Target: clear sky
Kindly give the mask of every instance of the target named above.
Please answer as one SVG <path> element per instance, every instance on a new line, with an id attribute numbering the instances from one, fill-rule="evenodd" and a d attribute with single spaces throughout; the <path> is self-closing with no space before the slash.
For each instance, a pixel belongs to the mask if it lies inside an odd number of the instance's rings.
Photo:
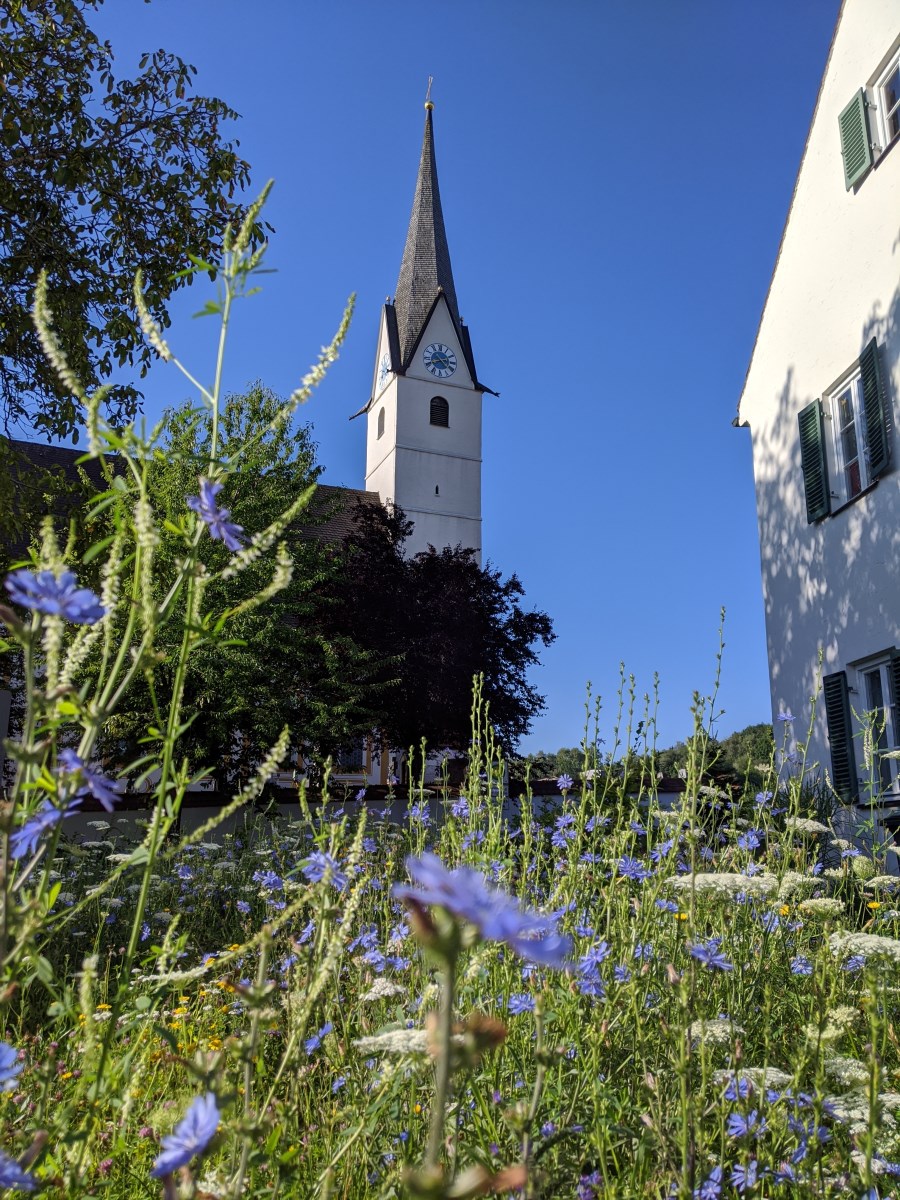
<path id="1" fill-rule="evenodd" d="M 357 312 L 344 354 L 302 416 L 313 424 L 326 483 L 362 487 L 365 428 L 347 419 L 368 400 L 381 303 L 395 290 L 420 152 L 426 79 L 434 75 L 435 139 L 443 207 L 461 312 L 470 329 L 480 378 L 502 395 L 484 398 L 483 537 L 485 557 L 505 573 L 518 573 L 530 603 L 551 613 L 559 637 L 533 676 L 548 705 L 522 749 L 578 744 L 582 733 L 586 680 L 603 699 L 608 738 L 621 661 L 642 695 L 660 677 L 659 745 L 668 745 L 689 733 L 691 693 L 708 690 L 714 673 L 720 607 L 726 607 L 720 734 L 770 717 L 749 431 L 732 424 L 838 9 L 838 0 L 483 0 L 315 3 L 310 0 L 109 0 L 92 24 L 113 43 L 118 73 L 132 73 L 141 52 L 163 46 L 198 66 L 197 92 L 221 96 L 242 115 L 233 128 L 259 188 L 271 176 L 277 183 L 266 214 L 275 227 L 263 292 L 238 310 L 226 375 L 230 391 L 258 379 L 287 395 L 331 335 L 349 292 L 358 293 Z M 212 371 L 211 323 L 188 319 L 204 298 L 199 284 L 174 309 L 173 347 L 198 373 Z M 144 385 L 149 415 L 189 395 L 171 367 L 161 366 Z"/>

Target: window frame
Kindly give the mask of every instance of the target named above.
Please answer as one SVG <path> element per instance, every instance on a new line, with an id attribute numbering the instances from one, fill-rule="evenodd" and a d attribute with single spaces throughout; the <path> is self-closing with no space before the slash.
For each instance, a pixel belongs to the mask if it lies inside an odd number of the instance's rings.
<path id="1" fill-rule="evenodd" d="M 384 406 L 381 406 L 378 411 L 376 419 L 376 440 L 381 438 L 384 434 L 385 430 L 385 410 Z"/>
<path id="2" fill-rule="evenodd" d="M 865 415 L 861 363 L 857 361 L 840 379 L 823 393 L 823 415 L 826 426 L 826 447 L 832 515 L 839 509 L 855 501 L 877 482 L 871 475 L 869 464 L 868 432 Z M 849 426 L 841 423 L 839 402 L 849 391 L 851 395 L 852 422 L 857 451 L 855 461 L 846 455 L 843 433 Z M 852 492 L 847 479 L 847 474 L 853 462 L 859 465 L 859 488 Z"/>
<path id="3" fill-rule="evenodd" d="M 430 426 L 438 428 L 450 428 L 450 423 L 449 419 L 450 413 L 449 401 L 444 397 L 440 395 L 431 396 L 429 412 L 429 422 Z M 443 406 L 439 409 L 445 420 L 435 420 L 435 405 Z"/>
<path id="4" fill-rule="evenodd" d="M 872 747 L 872 755 L 880 758 L 877 772 L 861 763 L 858 775 L 861 795 L 874 776 L 880 777 L 881 788 L 878 794 L 878 804 L 900 805 L 900 759 L 880 756 L 900 750 L 900 697 L 897 693 L 898 689 L 897 651 L 888 649 L 850 665 L 854 675 L 854 707 L 861 722 L 867 713 L 882 712 L 881 726 L 874 729 L 880 744 Z M 877 675 L 882 702 L 880 706 L 873 702 L 869 680 Z"/>
<path id="5" fill-rule="evenodd" d="M 872 337 L 853 364 L 820 397 L 807 404 L 797 413 L 800 450 L 800 460 L 808 523 L 813 524 L 834 515 L 872 490 L 884 476 L 893 470 L 894 414 L 877 338 Z M 846 470 L 848 465 L 840 435 L 842 427 L 835 415 L 836 404 L 849 388 L 852 394 L 853 415 L 860 467 L 860 488 L 852 493 L 847 484 Z M 859 452 L 860 434 L 862 439 L 861 456 Z"/>
<path id="6" fill-rule="evenodd" d="M 891 132 L 888 122 L 890 115 L 887 110 L 888 104 L 886 91 L 889 82 L 895 73 L 900 73 L 900 38 L 889 53 L 886 64 L 875 75 L 865 91 L 873 97 L 870 106 L 875 115 L 874 145 L 876 162 L 900 136 L 900 90 L 891 111 L 897 117 L 897 131 Z"/>

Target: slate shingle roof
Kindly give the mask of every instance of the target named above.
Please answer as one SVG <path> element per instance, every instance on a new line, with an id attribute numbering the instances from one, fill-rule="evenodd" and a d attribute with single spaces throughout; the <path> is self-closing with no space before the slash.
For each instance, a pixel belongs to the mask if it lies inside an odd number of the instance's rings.
<path id="1" fill-rule="evenodd" d="M 443 290 L 455 324 L 459 326 L 459 313 L 441 205 L 434 149 L 432 110 L 427 108 L 423 144 L 412 210 L 394 303 L 396 314 L 402 366 L 407 367 L 421 330 L 430 312 L 439 290 Z"/>

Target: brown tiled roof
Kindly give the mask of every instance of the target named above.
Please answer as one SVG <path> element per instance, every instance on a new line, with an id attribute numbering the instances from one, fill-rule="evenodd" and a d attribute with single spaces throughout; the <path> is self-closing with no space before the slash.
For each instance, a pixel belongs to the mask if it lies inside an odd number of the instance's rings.
<path id="1" fill-rule="evenodd" d="M 355 511 L 358 504 L 376 505 L 380 503 L 379 494 L 361 489 L 319 484 L 310 503 L 307 531 L 310 538 L 322 543 L 343 542 L 355 527 Z M 91 459 L 76 467 L 77 462 L 86 452 L 82 449 L 47 445 L 13 439 L 3 439 L 13 451 L 22 467 L 62 473 L 68 482 L 77 485 L 79 481 L 79 469 L 83 470 L 99 491 L 105 487 L 99 460 Z M 27 539 L 9 549 L 14 553 L 23 552 L 27 546 Z M 63 497 L 59 515 L 65 516 L 69 507 Z"/>
<path id="2" fill-rule="evenodd" d="M 77 465 L 85 453 L 85 449 L 55 446 L 1 437 L 2 450 L 11 452 L 12 463 L 5 452 L 0 459 L 3 470 L 8 470 L 12 476 L 14 488 L 25 490 L 28 477 L 46 473 L 62 478 L 72 491 L 55 495 L 52 513 L 63 522 L 82 501 L 83 485 L 79 474 L 82 470 L 98 491 L 106 489 L 100 459 L 91 459 Z M 15 534 L 6 533 L 5 552 L 13 559 L 27 557 L 30 538 L 29 532 L 21 531 Z M 119 469 L 111 455 L 115 470 Z M 17 529 L 14 520 L 10 528 Z M 17 515 L 14 508 L 13 517 Z"/>
<path id="3" fill-rule="evenodd" d="M 381 503 L 378 493 L 369 491 L 324 484 L 318 484 L 310 505 L 310 515 L 313 519 L 308 528 L 309 537 L 323 543 L 341 543 L 355 530 L 357 504 L 376 505 Z"/>
<path id="4" fill-rule="evenodd" d="M 78 459 L 86 453 L 84 448 L 73 448 L 39 444 L 16 439 L 4 439 L 3 440 L 20 460 L 25 460 L 35 468 L 49 471 L 60 470 L 70 482 L 79 483 L 79 469 L 76 465 Z M 81 464 L 81 468 L 98 488 L 103 488 L 103 479 L 99 460 L 92 459 Z"/>

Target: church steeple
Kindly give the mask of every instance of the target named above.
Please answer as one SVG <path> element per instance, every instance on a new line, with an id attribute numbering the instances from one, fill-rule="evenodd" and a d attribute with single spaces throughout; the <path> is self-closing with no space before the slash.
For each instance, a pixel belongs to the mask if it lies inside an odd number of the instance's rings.
<path id="1" fill-rule="evenodd" d="M 369 401 L 356 415 L 367 415 L 366 458 L 366 491 L 377 492 L 384 504 L 396 504 L 414 523 L 403 553 L 412 556 L 430 547 L 466 547 L 481 555 L 481 471 L 483 394 L 490 390 L 478 381 L 468 329 L 460 319 L 441 204 L 435 160 L 432 105 L 426 97 L 425 131 L 410 221 L 395 299 L 383 304 Z"/>
<path id="2" fill-rule="evenodd" d="M 430 100 L 426 100 L 425 130 L 412 210 L 394 303 L 401 360 L 404 368 L 408 365 L 417 340 L 438 295 L 442 291 L 456 327 L 460 325 L 459 313 L 441 205 L 434 148 L 433 105 Z"/>

